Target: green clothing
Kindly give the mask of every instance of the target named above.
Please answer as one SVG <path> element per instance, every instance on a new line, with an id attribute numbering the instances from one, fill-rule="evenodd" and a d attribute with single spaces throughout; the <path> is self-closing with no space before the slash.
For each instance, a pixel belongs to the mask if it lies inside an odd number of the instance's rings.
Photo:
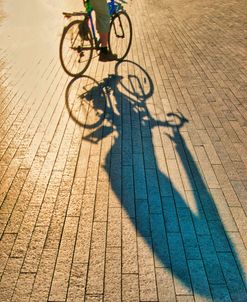
<path id="1" fill-rule="evenodd" d="M 110 21 L 110 17 L 106 0 L 90 0 L 90 2 L 94 9 L 96 14 L 96 27 L 98 32 L 101 33 L 108 33 L 109 31 Z"/>

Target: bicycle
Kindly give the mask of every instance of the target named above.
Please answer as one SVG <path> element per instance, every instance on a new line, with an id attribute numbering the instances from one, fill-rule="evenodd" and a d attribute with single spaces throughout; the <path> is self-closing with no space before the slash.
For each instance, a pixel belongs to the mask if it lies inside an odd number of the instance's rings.
<path id="1" fill-rule="evenodd" d="M 74 20 L 65 27 L 62 34 L 60 43 L 59 52 L 61 64 L 66 73 L 71 76 L 76 77 L 82 75 L 89 66 L 92 59 L 94 50 L 100 50 L 100 40 L 97 38 L 92 14 L 93 9 L 88 0 L 84 0 L 84 4 L 86 9 L 86 12 L 63 13 L 64 17 L 68 19 L 72 17 L 82 17 L 82 19 Z M 109 39 L 108 43 L 110 51 L 117 54 L 118 58 L 116 59 L 119 61 L 123 60 L 127 55 L 130 49 L 132 40 L 132 26 L 131 21 L 127 13 L 124 9 L 121 3 L 115 1 L 115 0 L 111 0 L 107 3 L 111 19 L 110 24 Z"/>

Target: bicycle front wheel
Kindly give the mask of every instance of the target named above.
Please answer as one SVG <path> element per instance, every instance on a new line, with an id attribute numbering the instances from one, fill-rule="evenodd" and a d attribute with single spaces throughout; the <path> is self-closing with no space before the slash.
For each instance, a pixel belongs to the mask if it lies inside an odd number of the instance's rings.
<path id="1" fill-rule="evenodd" d="M 83 74 L 88 67 L 91 61 L 93 52 L 93 42 L 92 35 L 90 31 L 86 32 L 87 33 L 83 32 L 83 21 L 79 20 L 75 20 L 70 23 L 64 30 L 61 39 L 59 52 L 60 56 L 60 60 L 63 68 L 68 75 L 75 77 Z"/>
<path id="2" fill-rule="evenodd" d="M 121 11 L 117 13 L 112 17 L 112 18 L 110 26 L 109 41 L 109 47 L 111 52 L 115 54 L 117 54 L 118 58 L 119 61 L 123 60 L 127 55 L 130 49 L 132 40 L 132 28 L 131 21 L 128 15 L 125 11 Z"/>

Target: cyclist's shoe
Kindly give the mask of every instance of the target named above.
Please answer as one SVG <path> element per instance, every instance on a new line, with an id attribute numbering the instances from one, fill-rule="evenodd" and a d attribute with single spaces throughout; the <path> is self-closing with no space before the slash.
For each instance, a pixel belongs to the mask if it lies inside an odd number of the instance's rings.
<path id="1" fill-rule="evenodd" d="M 102 51 L 101 49 L 99 56 L 99 61 L 104 62 L 110 61 L 114 61 L 117 60 L 117 56 L 118 55 L 114 54 L 108 50 L 106 51 Z"/>

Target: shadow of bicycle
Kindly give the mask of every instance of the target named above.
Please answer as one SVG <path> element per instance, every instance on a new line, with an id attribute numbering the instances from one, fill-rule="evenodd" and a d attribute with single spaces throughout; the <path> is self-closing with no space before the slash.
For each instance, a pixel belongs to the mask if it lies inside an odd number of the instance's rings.
<path id="1" fill-rule="evenodd" d="M 245 273 L 240 261 L 233 243 L 228 236 L 220 216 L 211 192 L 206 183 L 196 160 L 186 142 L 186 132 L 182 129 L 189 121 L 179 112 L 164 112 L 162 104 L 154 106 L 153 102 L 154 86 L 150 77 L 146 71 L 137 64 L 129 61 L 125 61 L 116 65 L 115 74 L 99 82 L 91 77 L 87 76 L 72 80 L 66 90 L 66 105 L 72 119 L 84 129 L 83 139 L 96 144 L 108 136 L 112 136 L 112 146 L 105 159 L 105 169 L 110 181 L 111 188 L 126 214 L 135 227 L 138 233 L 145 241 L 154 254 L 156 267 L 162 267 L 170 272 L 174 278 L 176 294 L 187 295 L 194 294 L 217 301 L 247 301 L 245 285 L 246 281 Z M 164 154 L 167 147 L 173 149 L 175 157 L 167 159 Z M 185 189 L 182 183 L 181 178 L 187 183 Z"/>

